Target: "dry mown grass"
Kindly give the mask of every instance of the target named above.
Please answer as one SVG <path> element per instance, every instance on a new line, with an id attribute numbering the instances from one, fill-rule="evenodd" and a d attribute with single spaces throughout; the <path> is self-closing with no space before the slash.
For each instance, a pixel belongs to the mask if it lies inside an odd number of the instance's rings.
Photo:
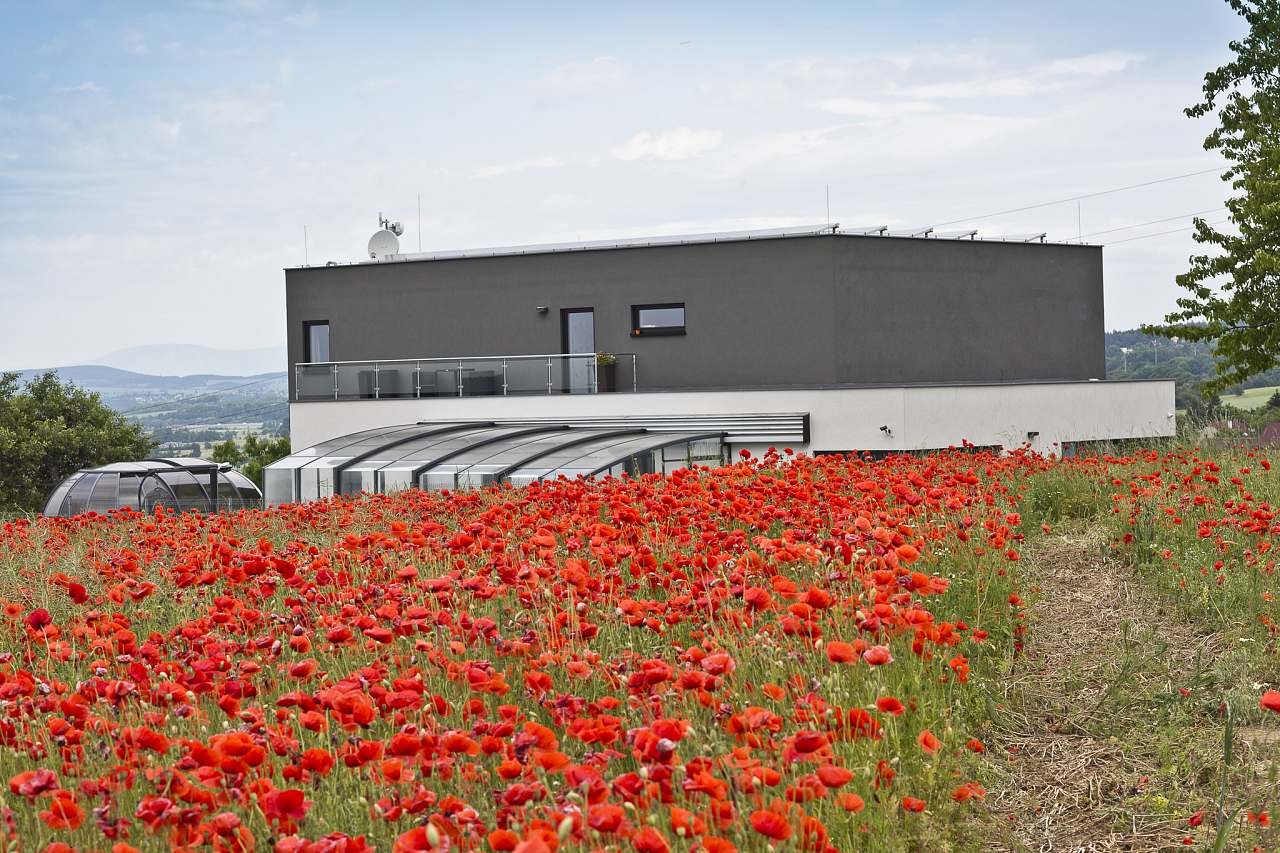
<path id="1" fill-rule="evenodd" d="M 1232 677 L 1229 640 L 1197 629 L 1142 583 L 1131 567 L 1108 553 L 1100 528 L 1046 537 L 1027 555 L 1029 577 L 1039 584 L 1024 655 L 1010 673 L 1004 697 L 994 712 L 989 745 L 1000 783 L 990 795 L 990 848 L 1043 851 L 1184 850 L 1188 815 L 1206 808 L 1205 825 L 1193 839 L 1202 849 L 1214 820 L 1212 804 L 1218 799 L 1223 755 L 1223 718 L 1213 699 L 1219 680 Z M 1229 786 L 1259 783 L 1276 755 L 1275 746 L 1238 728 Z"/>

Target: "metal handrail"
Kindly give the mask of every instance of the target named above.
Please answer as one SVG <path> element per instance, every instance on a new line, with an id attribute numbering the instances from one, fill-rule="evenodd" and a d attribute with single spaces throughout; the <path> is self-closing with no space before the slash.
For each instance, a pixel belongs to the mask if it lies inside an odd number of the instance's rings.
<path id="1" fill-rule="evenodd" d="M 543 362 L 546 366 L 546 394 L 556 394 L 555 362 L 591 359 L 592 364 L 598 365 L 600 355 L 611 355 L 616 361 L 629 358 L 631 365 L 631 391 L 638 391 L 637 353 L 607 353 L 585 352 L 520 355 L 431 357 L 399 359 L 367 359 L 295 363 L 295 378 L 294 399 L 298 401 L 331 398 L 335 400 L 343 399 L 342 382 L 343 368 L 368 368 L 372 375 L 368 393 L 355 395 L 362 399 L 382 399 L 382 371 L 388 367 L 412 367 L 413 381 L 412 398 L 422 399 L 424 387 L 422 381 L 424 366 L 443 363 L 456 377 L 456 397 L 467 397 L 466 376 L 468 363 L 499 363 L 501 371 L 501 394 L 474 394 L 469 396 L 510 396 L 511 387 L 508 371 L 511 362 Z M 302 389 L 304 372 L 309 370 L 314 378 L 329 373 L 332 378 L 332 387 L 321 394 L 309 392 L 304 396 Z M 586 385 L 577 387 L 586 394 L 600 393 L 598 370 L 590 370 L 586 372 Z M 402 396 L 392 392 L 393 397 Z"/>
<path id="2" fill-rule="evenodd" d="M 489 361 L 555 359 L 594 357 L 604 354 L 616 356 L 630 356 L 634 358 L 637 353 L 604 353 L 586 352 L 584 353 L 562 353 L 531 355 L 501 355 L 434 357 L 395 359 L 361 359 L 341 361 L 303 362 L 295 362 L 295 367 L 312 367 L 375 364 L 385 365 L 398 364 L 409 364 L 423 362 L 447 362 L 456 364 L 460 361 Z"/>

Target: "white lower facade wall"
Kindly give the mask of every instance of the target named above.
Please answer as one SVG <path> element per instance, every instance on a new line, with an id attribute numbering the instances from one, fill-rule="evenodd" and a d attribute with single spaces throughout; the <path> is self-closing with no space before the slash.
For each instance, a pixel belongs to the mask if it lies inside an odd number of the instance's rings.
<path id="1" fill-rule="evenodd" d="M 291 442 L 295 451 L 328 439 L 380 426 L 428 421 L 580 418 L 672 415 L 677 416 L 808 412 L 810 416 L 810 443 L 792 447 L 797 451 L 895 451 L 943 448 L 966 441 L 979 446 L 997 445 L 1010 449 L 1027 443 L 1042 453 L 1057 453 L 1064 442 L 1171 436 L 1175 430 L 1174 381 L 1151 380 L 896 387 L 618 393 L 505 397 L 448 397 L 402 400 L 368 400 L 291 403 L 290 410 Z M 760 453 L 768 444 L 733 445 Z"/>

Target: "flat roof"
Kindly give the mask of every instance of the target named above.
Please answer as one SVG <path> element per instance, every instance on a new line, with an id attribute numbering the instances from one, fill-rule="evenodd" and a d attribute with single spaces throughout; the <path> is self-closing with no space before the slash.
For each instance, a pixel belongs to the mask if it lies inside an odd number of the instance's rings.
<path id="1" fill-rule="evenodd" d="M 998 243 L 1046 244 L 1046 234 L 1042 233 L 979 237 L 976 230 L 936 232 L 932 228 L 898 229 L 883 225 L 848 227 L 835 223 L 818 225 L 782 228 L 607 239 L 601 240 L 489 247 L 416 253 L 399 253 L 377 258 L 292 266 L 284 269 L 315 269 L 339 266 L 368 265 L 578 252 L 816 237 L 832 237 Z M 1094 247 L 1098 244 L 1049 241 L 1052 245 Z"/>

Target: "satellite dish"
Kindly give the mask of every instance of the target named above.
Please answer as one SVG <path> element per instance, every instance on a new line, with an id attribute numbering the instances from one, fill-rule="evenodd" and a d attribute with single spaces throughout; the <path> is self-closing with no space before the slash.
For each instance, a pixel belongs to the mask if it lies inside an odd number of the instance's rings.
<path id="1" fill-rule="evenodd" d="M 393 231 L 384 228 L 374 233 L 368 242 L 368 250 L 370 258 L 376 259 L 399 253 L 399 242 L 396 235 Z"/>

